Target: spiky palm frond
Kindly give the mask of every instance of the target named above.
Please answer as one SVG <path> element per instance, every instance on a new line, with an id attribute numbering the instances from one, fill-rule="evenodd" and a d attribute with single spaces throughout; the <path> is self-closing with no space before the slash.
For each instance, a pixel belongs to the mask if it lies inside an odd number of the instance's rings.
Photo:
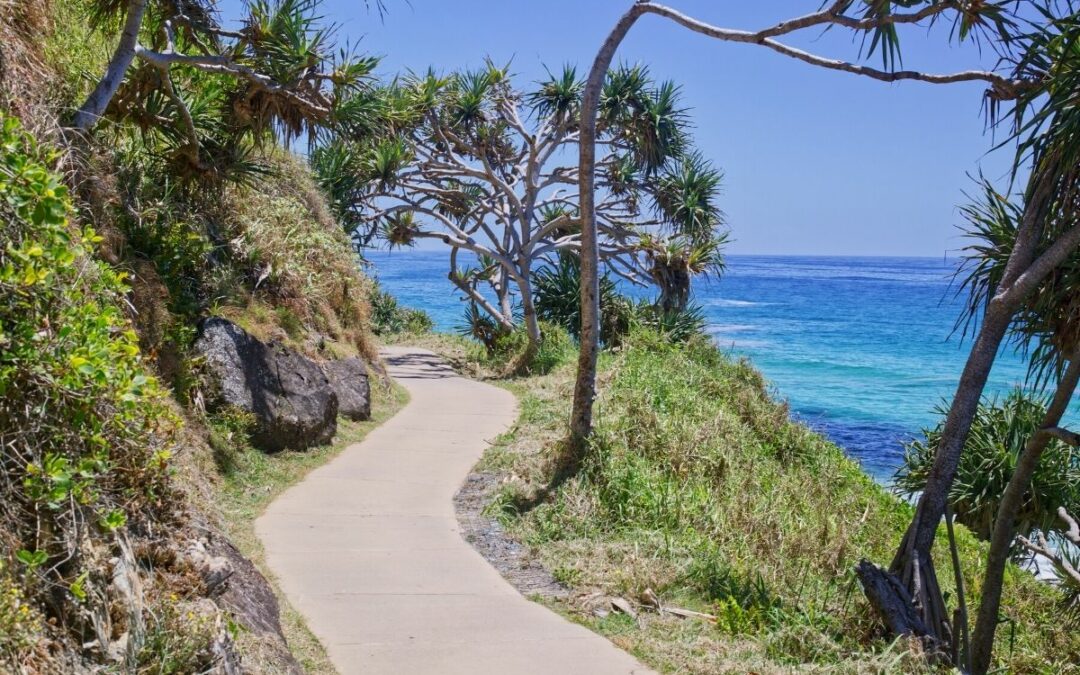
<path id="1" fill-rule="evenodd" d="M 657 212 L 670 224 L 677 233 L 694 238 L 706 238 L 723 220 L 723 214 L 716 202 L 719 195 L 723 174 L 698 152 L 682 156 L 659 176 L 654 194 L 654 202 Z"/>
<path id="2" fill-rule="evenodd" d="M 478 183 L 453 180 L 448 180 L 443 187 L 444 192 L 439 193 L 436 197 L 437 209 L 439 213 L 460 222 L 464 220 L 485 195 L 484 187 Z"/>
<path id="3" fill-rule="evenodd" d="M 600 119 L 604 133 L 625 147 L 626 153 L 644 175 L 651 175 L 663 167 L 668 160 L 680 156 L 689 144 L 686 129 L 686 110 L 680 107 L 680 91 L 678 86 L 669 81 L 654 87 L 646 69 L 639 66 L 629 67 L 623 66 L 612 71 L 605 85 L 600 104 Z"/>
<path id="4" fill-rule="evenodd" d="M 640 113 L 646 108 L 651 80 L 647 67 L 639 65 L 630 66 L 622 64 L 608 72 L 601 94 L 598 117 L 601 128 L 615 128 L 625 121 Z"/>
<path id="5" fill-rule="evenodd" d="M 398 247 L 411 247 L 415 245 L 417 235 L 419 231 L 419 226 L 415 220 L 415 216 L 410 210 L 389 215 L 383 220 L 381 228 L 381 235 L 391 249 Z"/>
<path id="6" fill-rule="evenodd" d="M 887 70 L 894 70 L 903 63 L 900 45 L 900 33 L 896 24 L 888 19 L 898 10 L 908 13 L 937 6 L 949 11 L 931 14 L 927 25 L 932 26 L 943 17 L 952 16 L 950 38 L 959 41 L 974 40 L 979 43 L 985 38 L 999 37 L 1004 41 L 1008 41 L 1016 26 L 1015 18 L 1019 3 L 1012 0 L 985 0 L 957 3 L 944 0 L 861 0 L 862 10 L 860 18 L 873 25 L 862 30 L 862 56 L 871 57 L 876 53 L 880 53 L 883 67 Z M 856 4 L 856 0 L 849 0 L 840 9 L 845 13 L 851 6 Z"/>
<path id="7" fill-rule="evenodd" d="M 497 350 L 499 342 L 509 334 L 509 330 L 495 319 L 486 313 L 474 302 L 470 302 L 466 307 L 462 324 L 458 326 L 458 333 L 466 337 L 470 337 L 481 343 L 489 353 L 493 353 Z"/>
<path id="8" fill-rule="evenodd" d="M 721 275 L 726 267 L 723 250 L 728 241 L 727 232 L 718 232 L 708 237 L 697 239 L 679 235 L 671 237 L 659 237 L 645 234 L 639 238 L 638 248 L 645 254 L 651 265 L 654 275 L 659 270 L 698 275 Z"/>
<path id="9" fill-rule="evenodd" d="M 526 100 L 535 116 L 541 119 L 551 119 L 559 123 L 566 123 L 577 119 L 580 111 L 581 98 L 585 83 L 578 78 L 576 67 L 565 64 L 558 77 L 548 70 L 548 79 L 541 82 L 538 90 L 527 95 Z"/>
<path id="10" fill-rule="evenodd" d="M 536 311 L 539 319 L 563 327 L 575 340 L 579 336 L 581 324 L 580 313 L 580 263 L 577 257 L 568 255 L 559 258 L 556 264 L 543 266 L 533 273 L 533 285 Z M 623 308 L 628 300 L 618 292 L 615 282 L 606 274 L 600 277 L 601 341 L 605 344 L 615 344 L 627 328 Z"/>
<path id="11" fill-rule="evenodd" d="M 1048 275 L 1016 312 L 1010 330 L 1013 341 L 1029 358 L 1029 374 L 1034 386 L 1041 386 L 1061 371 L 1064 361 L 1080 347 L 1080 252 L 1075 252 Z M 986 179 L 979 179 L 980 194 L 960 210 L 966 221 L 966 236 L 973 241 L 964 248 L 964 259 L 957 272 L 958 293 L 967 293 L 967 303 L 956 327 L 968 333 L 997 290 L 1015 244 L 1023 211 L 1021 205 L 998 192 Z M 1055 219 L 1061 216 L 1061 209 L 1051 208 L 1036 252 L 1041 252 L 1050 246 L 1061 227 Z"/>
<path id="12" fill-rule="evenodd" d="M 668 340 L 675 343 L 684 343 L 696 337 L 703 335 L 707 324 L 707 320 L 704 311 L 700 306 L 692 305 L 675 309 L 665 309 L 655 304 L 642 301 L 635 309 L 633 322 L 638 325 L 658 332 Z"/>
<path id="13" fill-rule="evenodd" d="M 355 144 L 340 140 L 322 144 L 314 148 L 308 159 L 317 183 L 327 198 L 334 216 L 348 233 L 352 234 L 359 222 L 353 206 L 361 202 L 366 192 L 367 182 L 364 175 L 362 154 Z"/>
<path id="14" fill-rule="evenodd" d="M 381 189 L 392 186 L 396 183 L 397 174 L 412 161 L 412 152 L 405 139 L 390 137 L 377 142 L 369 148 L 362 162 L 363 175 L 366 180 L 376 184 Z"/>
<path id="15" fill-rule="evenodd" d="M 458 73 L 451 78 L 447 92 L 448 96 L 445 106 L 445 115 L 451 128 L 467 132 L 472 132 L 495 120 L 497 116 L 494 106 L 493 95 L 506 74 L 489 64 L 486 68 Z"/>
<path id="16" fill-rule="evenodd" d="M 951 506 L 958 520 L 983 539 L 989 538 L 1004 490 L 1014 471 L 1019 456 L 1031 436 L 1041 427 L 1048 402 L 1042 397 L 1016 388 L 1002 400 L 984 399 L 977 409 L 949 497 Z M 1028 536 L 1034 528 L 1048 533 L 1061 527 L 1055 511 L 1060 506 L 1074 509 L 1080 506 L 1080 454 L 1064 442 L 1053 440 L 1042 455 L 1017 518 L 1016 532 Z M 942 428 L 941 422 L 935 428 L 924 430 L 924 438 L 906 445 L 904 463 L 895 476 L 895 486 L 900 493 L 911 495 L 922 491 L 932 467 Z M 937 410 L 943 419 L 947 412 L 943 406 Z"/>
<path id="17" fill-rule="evenodd" d="M 627 154 L 619 154 L 611 157 L 609 161 L 605 162 L 602 168 L 604 181 L 604 187 L 616 195 L 635 195 L 639 190 L 641 183 L 641 172 L 636 162 Z"/>

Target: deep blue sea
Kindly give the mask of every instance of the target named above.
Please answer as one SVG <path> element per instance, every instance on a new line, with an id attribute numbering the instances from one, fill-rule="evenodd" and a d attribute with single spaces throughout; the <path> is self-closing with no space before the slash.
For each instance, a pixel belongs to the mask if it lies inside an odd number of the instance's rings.
<path id="1" fill-rule="evenodd" d="M 951 282 L 957 260 L 879 257 L 728 256 L 728 269 L 720 280 L 695 285 L 695 301 L 705 309 L 711 333 L 722 347 L 749 357 L 771 382 L 776 396 L 788 401 L 794 414 L 832 439 L 861 462 L 869 474 L 887 481 L 902 459 L 902 443 L 936 420 L 934 407 L 953 392 L 970 344 L 952 331 L 961 307 Z M 452 330 L 460 324 L 464 305 L 447 279 L 447 255 L 442 251 L 369 252 L 374 274 L 403 304 L 428 310 L 441 330 Z M 1012 352 L 1003 354 L 992 375 L 989 391 L 1003 391 L 1024 379 L 1025 367 Z"/>

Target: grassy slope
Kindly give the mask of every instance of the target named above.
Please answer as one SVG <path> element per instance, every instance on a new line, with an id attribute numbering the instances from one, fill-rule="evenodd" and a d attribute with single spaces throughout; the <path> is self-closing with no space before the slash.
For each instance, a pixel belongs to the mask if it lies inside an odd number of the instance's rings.
<path id="1" fill-rule="evenodd" d="M 519 508 L 550 481 L 551 460 L 561 438 L 572 389 L 573 364 L 567 363 L 546 376 L 515 379 L 504 383 L 522 398 L 522 415 L 517 426 L 487 453 L 481 466 L 512 477 L 490 507 L 560 580 L 579 593 L 553 607 L 608 637 L 664 672 L 782 671 L 791 669 L 851 672 L 908 672 L 921 666 L 905 645 L 884 642 L 850 571 L 860 557 L 887 562 L 911 515 L 911 508 L 872 481 L 835 446 L 789 419 L 786 407 L 771 400 L 761 375 L 745 362 L 730 360 L 708 344 L 674 347 L 647 335 L 636 335 L 630 348 L 603 356 L 596 445 L 584 471 L 535 508 Z M 1014 672 L 1063 672 L 1077 669 L 1080 641 L 1072 619 L 1063 619 L 1053 591 L 1013 568 L 1003 612 L 1012 623 L 1003 625 L 997 653 Z M 718 615 L 717 624 L 645 613 L 636 621 L 616 612 L 599 619 L 578 600 L 594 590 L 636 601 L 645 589 L 652 589 L 664 603 Z M 977 583 L 985 548 L 961 530 L 958 542 L 967 584 Z M 442 348 L 460 360 L 468 355 L 457 339 Z M 948 576 L 945 543 L 937 548 L 939 571 Z M 951 579 L 941 579 L 951 594 Z"/>

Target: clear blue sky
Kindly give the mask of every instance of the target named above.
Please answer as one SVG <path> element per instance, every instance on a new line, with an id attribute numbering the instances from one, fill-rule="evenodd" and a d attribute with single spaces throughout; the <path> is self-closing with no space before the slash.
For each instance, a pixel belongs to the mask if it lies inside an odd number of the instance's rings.
<path id="1" fill-rule="evenodd" d="M 618 59 L 649 64 L 655 76 L 680 81 L 694 122 L 697 145 L 727 173 L 722 204 L 731 224 L 734 253 L 941 256 L 963 245 L 956 231 L 964 190 L 972 186 L 967 174 L 982 170 L 991 178 L 1004 177 L 1009 164 L 1009 150 L 987 155 L 994 142 L 983 130 L 980 84 L 933 85 L 911 82 L 890 85 L 843 73 L 822 71 L 755 46 L 727 44 L 696 35 L 657 17 L 644 17 L 618 51 Z M 386 0 L 388 12 L 382 20 L 360 0 L 324 0 L 322 14 L 340 25 L 339 38 L 359 43 L 362 51 L 383 56 L 380 72 L 387 76 L 409 69 L 447 71 L 481 64 L 486 55 L 501 63 L 511 59 L 520 83 L 527 85 L 543 76 L 545 63 L 554 69 L 569 61 L 585 73 L 598 47 L 631 0 Z M 728 27 L 753 29 L 818 9 L 821 0 L 667 0 L 670 5 L 702 19 Z M 945 26 L 930 31 L 914 28 L 902 33 L 906 67 L 940 72 L 993 66 L 993 53 L 948 45 Z M 846 32 L 836 30 L 823 35 L 817 30 L 791 43 L 831 56 L 856 59 L 860 45 Z M 225 16 L 236 16 L 239 0 L 224 0 L 220 6 Z"/>

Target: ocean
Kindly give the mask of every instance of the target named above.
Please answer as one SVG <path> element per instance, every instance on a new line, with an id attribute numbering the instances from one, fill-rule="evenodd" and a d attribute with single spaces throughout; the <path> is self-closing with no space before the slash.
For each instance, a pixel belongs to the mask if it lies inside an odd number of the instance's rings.
<path id="1" fill-rule="evenodd" d="M 719 280 L 695 283 L 694 301 L 705 309 L 710 331 L 719 345 L 732 354 L 747 356 L 767 377 L 777 398 L 788 401 L 793 414 L 837 443 L 875 478 L 887 482 L 902 460 L 903 444 L 939 418 L 934 409 L 953 393 L 971 342 L 953 329 L 963 304 L 952 281 L 957 259 L 869 257 L 731 256 L 727 258 L 728 269 Z M 460 325 L 464 304 L 446 277 L 448 256 L 442 251 L 395 250 L 366 253 L 375 276 L 402 304 L 427 310 L 440 330 L 452 331 Z M 988 393 L 1000 393 L 1024 381 L 1026 370 L 1022 358 L 1006 350 L 993 370 Z"/>

